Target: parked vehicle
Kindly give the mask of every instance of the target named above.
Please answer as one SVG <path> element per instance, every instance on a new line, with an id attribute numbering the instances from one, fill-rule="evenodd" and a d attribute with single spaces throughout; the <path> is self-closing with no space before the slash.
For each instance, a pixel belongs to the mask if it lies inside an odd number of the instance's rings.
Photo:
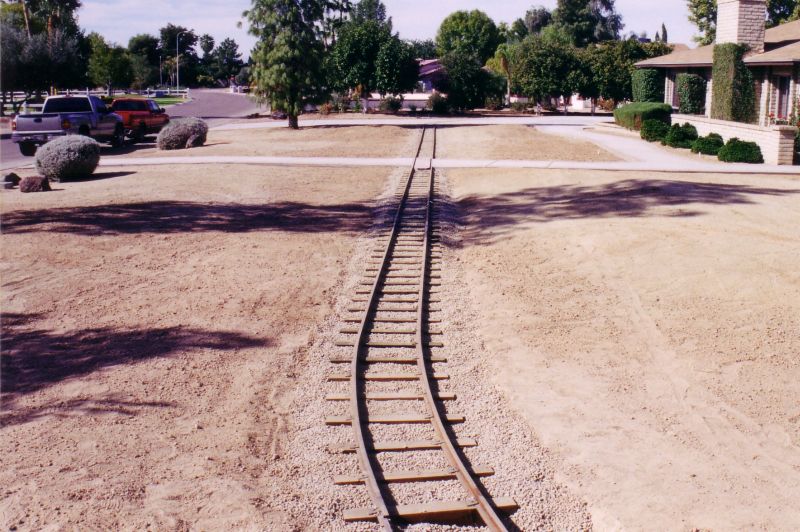
<path id="1" fill-rule="evenodd" d="M 12 121 L 12 141 L 18 144 L 21 153 L 26 156 L 34 156 L 38 147 L 57 137 L 73 134 L 88 136 L 100 141 L 108 142 L 113 146 L 120 146 L 124 143 L 125 135 L 122 118 L 111 111 L 100 98 L 93 96 L 53 96 L 46 99 L 41 113 L 19 115 Z"/>
<path id="2" fill-rule="evenodd" d="M 112 110 L 122 117 L 126 135 L 133 140 L 140 143 L 148 134 L 157 134 L 170 120 L 169 116 L 154 100 L 150 99 L 120 98 L 113 101 L 112 106 Z"/>

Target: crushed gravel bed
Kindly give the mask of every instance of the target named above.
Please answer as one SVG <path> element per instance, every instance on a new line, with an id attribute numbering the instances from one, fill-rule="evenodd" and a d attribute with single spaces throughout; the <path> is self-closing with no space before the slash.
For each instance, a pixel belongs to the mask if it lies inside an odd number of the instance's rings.
<path id="1" fill-rule="evenodd" d="M 496 475 L 480 479 L 491 496 L 513 496 L 521 507 L 510 519 L 520 530 L 590 530 L 591 520 L 585 505 L 554 480 L 555 464 L 533 434 L 490 381 L 485 351 L 473 324 L 476 317 L 469 312 L 467 288 L 461 279 L 459 263 L 450 257 L 460 242 L 457 212 L 445 200 L 438 203 L 442 245 L 442 285 L 436 297 L 442 299 L 430 316 L 443 321 L 431 327 L 443 330 L 444 348 L 430 349 L 431 355 L 447 357 L 448 362 L 434 365 L 435 372 L 447 373 L 450 378 L 435 385 L 443 391 L 457 393 L 457 400 L 445 402 L 445 411 L 466 416 L 466 422 L 452 426 L 455 436 L 476 438 L 479 446 L 462 450 L 468 463 L 495 468 Z M 394 171 L 379 202 L 373 231 L 362 239 L 349 265 L 349 278 L 341 285 L 337 312 L 317 328 L 307 359 L 298 361 L 297 375 L 302 376 L 295 397 L 290 439 L 274 463 L 272 475 L 280 480 L 269 488 L 271 505 L 289 513 L 294 530 L 376 530 L 376 525 L 365 523 L 347 524 L 341 518 L 343 510 L 372 505 L 364 486 L 334 486 L 333 477 L 340 474 L 361 474 L 355 454 L 332 454 L 330 446 L 354 443 L 351 426 L 329 427 L 324 424 L 325 417 L 347 415 L 350 403 L 325 401 L 326 394 L 349 394 L 349 382 L 327 382 L 328 375 L 349 372 L 349 365 L 329 363 L 329 356 L 348 356 L 353 348 L 335 347 L 335 342 L 346 336 L 339 333 L 344 324 L 340 318 L 354 314 L 346 309 L 358 306 L 350 300 L 364 278 L 364 262 L 378 245 L 378 237 L 385 225 L 381 217 L 394 215 L 385 205 L 396 202 L 395 191 L 406 170 Z M 392 484 L 392 496 L 401 503 L 459 499 L 466 496 L 457 481 Z M 446 467 L 443 453 L 436 451 L 377 453 L 377 460 L 385 470 L 433 469 Z M 429 425 L 400 426 L 371 424 L 370 429 L 376 439 L 431 439 L 434 433 Z M 370 413 L 425 412 L 423 401 L 386 402 L 368 401 Z M 367 392 L 422 391 L 418 382 L 367 382 Z M 371 364 L 368 372 L 410 373 L 417 370 L 413 365 Z M 478 530 L 482 527 L 459 527 L 426 524 L 409 526 L 408 530 L 451 531 Z M 414 313 L 381 313 L 387 317 L 413 317 Z M 412 350 L 386 349 L 387 354 L 406 354 Z M 440 191 L 446 191 L 446 180 L 438 173 Z M 293 490 L 279 489 L 289 481 Z"/>

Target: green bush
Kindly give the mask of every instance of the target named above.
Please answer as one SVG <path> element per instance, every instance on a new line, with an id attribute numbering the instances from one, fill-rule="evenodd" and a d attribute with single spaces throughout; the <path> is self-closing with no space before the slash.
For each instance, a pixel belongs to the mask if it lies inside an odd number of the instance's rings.
<path id="1" fill-rule="evenodd" d="M 713 93 L 712 101 L 711 118 L 716 119 L 748 123 L 752 123 L 757 119 L 755 92 L 755 82 L 752 74 L 743 61 L 744 55 L 749 48 L 745 45 L 728 43 L 714 46 L 712 77 L 714 81 L 712 89 Z"/>
<path id="2" fill-rule="evenodd" d="M 705 80 L 700 76 L 696 74 L 678 74 L 676 81 L 676 85 L 680 103 L 679 112 L 683 114 L 690 114 L 697 115 L 704 114 L 705 109 L 706 91 L 707 84 Z"/>
<path id="3" fill-rule="evenodd" d="M 529 104 L 526 102 L 522 102 L 518 101 L 511 104 L 511 108 L 513 111 L 523 113 L 527 111 L 528 107 Z"/>
<path id="4" fill-rule="evenodd" d="M 661 120 L 656 120 L 650 119 L 643 122 L 641 130 L 641 138 L 650 142 L 659 142 L 664 140 L 671 127 Z"/>
<path id="5" fill-rule="evenodd" d="M 719 160 L 725 162 L 760 164 L 764 162 L 763 155 L 759 146 L 755 143 L 742 141 L 737 138 L 732 138 L 719 150 L 718 157 Z"/>
<path id="6" fill-rule="evenodd" d="M 698 139 L 698 134 L 696 128 L 690 124 L 687 123 L 682 126 L 677 124 L 672 125 L 663 142 L 666 145 L 675 148 L 682 148 L 687 149 L 691 148 L 694 141 Z"/>
<path id="7" fill-rule="evenodd" d="M 700 137 L 693 142 L 691 148 L 691 152 L 699 154 L 712 155 L 716 156 L 724 145 L 725 144 L 721 136 L 715 133 L 712 133 L 705 137 Z"/>
<path id="8" fill-rule="evenodd" d="M 632 83 L 633 102 L 664 102 L 664 77 L 663 73 L 655 69 L 640 69 L 634 71 L 631 78 Z"/>
<path id="9" fill-rule="evenodd" d="M 386 113 L 396 114 L 402 107 L 402 99 L 389 96 L 380 102 L 380 111 Z"/>
<path id="10" fill-rule="evenodd" d="M 201 119 L 193 117 L 186 117 L 173 120 L 166 126 L 162 129 L 157 138 L 157 145 L 159 150 L 175 150 L 202 146 L 205 142 L 207 137 L 208 129 L 206 122 Z"/>
<path id="11" fill-rule="evenodd" d="M 637 130 L 641 129 L 643 122 L 647 120 L 659 120 L 669 124 L 672 111 L 672 107 L 667 104 L 647 102 L 638 102 L 629 104 L 614 111 L 614 116 L 616 124 L 633 130 Z"/>
<path id="12" fill-rule="evenodd" d="M 68 135 L 51 141 L 43 145 L 36 153 L 36 169 L 44 177 L 55 180 L 79 179 L 91 176 L 99 164 L 100 156 L 100 146 L 94 139 L 85 136 L 75 135 Z"/>
<path id="13" fill-rule="evenodd" d="M 504 109 L 504 97 L 494 95 L 492 96 L 488 96 L 485 101 L 485 109 L 492 111 L 498 111 Z"/>
<path id="14" fill-rule="evenodd" d="M 449 113 L 449 105 L 447 99 L 439 93 L 435 93 L 431 95 L 428 101 L 428 106 L 433 114 L 442 115 Z"/>

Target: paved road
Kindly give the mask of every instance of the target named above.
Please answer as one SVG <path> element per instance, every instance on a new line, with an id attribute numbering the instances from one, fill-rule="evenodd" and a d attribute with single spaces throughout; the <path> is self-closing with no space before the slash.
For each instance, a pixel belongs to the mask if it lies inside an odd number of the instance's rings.
<path id="1" fill-rule="evenodd" d="M 184 104 L 168 107 L 168 113 L 174 117 L 196 116 L 206 119 L 211 127 L 219 126 L 259 111 L 259 107 L 247 96 L 239 94 L 232 94 L 226 90 L 211 90 L 199 89 L 191 91 L 192 100 Z M 17 145 L 12 143 L 10 139 L 1 139 L 0 144 L 0 169 L 14 168 L 33 163 L 33 157 L 25 157 L 20 154 Z M 114 153 L 108 148 L 104 147 L 103 152 Z"/>

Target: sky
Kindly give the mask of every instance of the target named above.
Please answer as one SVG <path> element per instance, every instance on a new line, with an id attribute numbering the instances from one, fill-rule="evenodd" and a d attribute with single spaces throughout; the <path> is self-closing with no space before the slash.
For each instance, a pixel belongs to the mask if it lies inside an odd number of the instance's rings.
<path id="1" fill-rule="evenodd" d="M 243 28 L 236 28 L 241 18 L 241 12 L 249 7 L 250 0 L 86 0 L 78 14 L 80 26 L 89 31 L 97 31 L 113 42 L 126 46 L 130 37 L 139 33 L 158 34 L 158 29 L 169 22 L 191 28 L 199 35 L 209 33 L 218 42 L 227 37 L 235 39 L 246 58 L 255 41 L 247 34 L 246 23 Z M 434 38 L 441 21 L 451 12 L 464 9 L 482 9 L 497 22 L 510 22 L 522 16 L 533 5 L 555 6 L 557 0 L 384 0 L 397 32 L 405 39 L 419 39 Z M 687 0 L 616 0 L 617 10 L 622 14 L 625 25 L 624 32 L 646 32 L 651 38 L 664 22 L 672 42 L 691 44 L 696 30 L 688 20 Z"/>

